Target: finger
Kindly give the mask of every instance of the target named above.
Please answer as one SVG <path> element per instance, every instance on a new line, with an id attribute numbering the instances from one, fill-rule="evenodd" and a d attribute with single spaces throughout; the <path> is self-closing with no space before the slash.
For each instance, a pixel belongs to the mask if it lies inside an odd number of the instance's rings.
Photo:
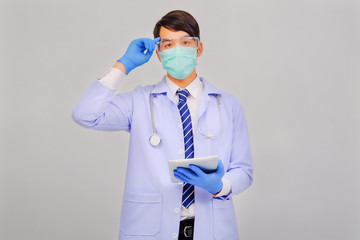
<path id="1" fill-rule="evenodd" d="M 196 175 L 201 176 L 203 176 L 205 173 L 197 166 L 192 164 L 190 165 L 189 166 L 189 167 L 192 171 L 196 173 Z"/>
<path id="2" fill-rule="evenodd" d="M 147 50 L 148 50 L 148 52 L 150 47 L 148 39 L 143 39 L 144 45 L 144 51 Z"/>
<path id="3" fill-rule="evenodd" d="M 216 171 L 218 173 L 224 173 L 224 167 L 221 160 L 219 160 L 218 163 L 218 167 Z"/>
<path id="4" fill-rule="evenodd" d="M 190 180 L 187 176 L 181 173 L 176 170 L 174 170 L 174 176 L 178 179 L 184 182 L 189 182 Z"/>
<path id="5" fill-rule="evenodd" d="M 186 176 L 179 172 L 175 170 L 174 171 L 174 176 L 179 179 L 185 182 L 189 179 L 186 177 Z"/>
<path id="6" fill-rule="evenodd" d="M 174 172 L 174 177 L 184 182 L 186 180 L 184 180 L 182 175 L 177 172 L 176 171 L 175 169 Z"/>
<path id="7" fill-rule="evenodd" d="M 152 55 L 154 50 L 155 50 L 155 46 L 152 40 L 150 39 L 146 39 L 146 46 L 147 50 L 146 54 L 149 59 L 150 59 L 151 55 Z"/>
<path id="8" fill-rule="evenodd" d="M 160 39 L 162 38 L 158 37 L 154 39 L 153 40 L 154 44 L 155 44 L 160 41 Z"/>
<path id="9" fill-rule="evenodd" d="M 155 44 L 154 44 L 152 39 L 147 39 L 149 48 L 148 47 L 148 51 L 150 51 L 152 53 L 155 49 Z"/>
<path id="10" fill-rule="evenodd" d="M 145 55 L 147 58 L 148 61 L 151 57 L 153 53 L 153 51 L 147 50 L 146 54 Z"/>
<path id="11" fill-rule="evenodd" d="M 144 38 L 142 38 L 134 40 L 135 43 L 139 50 L 143 52 L 145 49 L 145 45 Z"/>
<path id="12" fill-rule="evenodd" d="M 178 169 L 177 167 L 177 171 L 182 174 L 186 176 L 187 178 L 191 179 L 196 178 L 197 175 L 192 171 L 190 169 L 186 168 L 179 167 Z"/>
<path id="13" fill-rule="evenodd" d="M 149 43 L 150 47 L 149 49 L 152 53 L 155 49 L 155 44 L 153 40 L 151 39 L 149 39 Z"/>

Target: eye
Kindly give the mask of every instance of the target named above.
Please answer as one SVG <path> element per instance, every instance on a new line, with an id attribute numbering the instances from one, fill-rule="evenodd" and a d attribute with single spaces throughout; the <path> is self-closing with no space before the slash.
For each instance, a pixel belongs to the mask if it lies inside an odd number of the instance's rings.
<path id="1" fill-rule="evenodd" d="M 184 46 L 188 47 L 192 47 L 196 45 L 196 42 L 192 39 L 182 39 L 181 41 L 181 45 Z"/>

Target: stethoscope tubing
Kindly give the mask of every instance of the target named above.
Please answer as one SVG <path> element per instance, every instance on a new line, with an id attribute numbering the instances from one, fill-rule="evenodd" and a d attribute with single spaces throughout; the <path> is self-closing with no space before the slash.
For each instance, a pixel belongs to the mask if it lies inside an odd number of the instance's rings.
<path id="1" fill-rule="evenodd" d="M 150 137 L 149 140 L 150 144 L 155 147 L 159 145 L 161 142 L 161 138 L 159 134 L 157 132 L 154 119 L 154 115 L 153 102 L 154 94 L 150 94 L 150 108 L 152 125 L 153 133 Z M 217 135 L 209 134 L 204 134 L 200 129 L 200 127 L 197 127 L 200 134 L 208 138 L 214 138 L 221 135 L 221 134 L 223 130 L 223 121 L 221 103 L 218 94 L 216 96 L 217 100 L 217 104 L 218 106 L 221 124 L 221 129 L 220 129 L 218 134 Z"/>

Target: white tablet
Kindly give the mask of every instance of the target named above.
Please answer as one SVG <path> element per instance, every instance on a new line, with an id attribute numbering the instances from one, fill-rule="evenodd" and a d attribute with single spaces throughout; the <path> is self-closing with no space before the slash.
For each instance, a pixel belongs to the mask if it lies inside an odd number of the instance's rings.
<path id="1" fill-rule="evenodd" d="M 174 176 L 173 171 L 179 167 L 189 168 L 190 163 L 191 164 L 196 165 L 201 168 L 204 172 L 209 172 L 214 171 L 217 169 L 218 161 L 218 156 L 206 156 L 208 157 L 191 158 L 187 159 L 173 160 L 169 160 L 168 165 L 169 163 L 170 178 L 171 176 L 171 182 L 175 183 L 179 183 L 183 182 L 181 181 Z"/>

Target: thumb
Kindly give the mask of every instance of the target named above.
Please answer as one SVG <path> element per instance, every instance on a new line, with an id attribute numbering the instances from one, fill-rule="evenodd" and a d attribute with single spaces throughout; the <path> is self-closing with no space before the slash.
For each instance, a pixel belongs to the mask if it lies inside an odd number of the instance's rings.
<path id="1" fill-rule="evenodd" d="M 224 172 L 224 167 L 221 160 L 218 160 L 218 167 L 216 172 L 220 174 L 223 174 Z"/>
<path id="2" fill-rule="evenodd" d="M 150 50 L 148 49 L 146 53 L 145 54 L 145 58 L 148 60 L 146 61 L 150 60 L 151 57 L 154 51 L 154 49 Z"/>

